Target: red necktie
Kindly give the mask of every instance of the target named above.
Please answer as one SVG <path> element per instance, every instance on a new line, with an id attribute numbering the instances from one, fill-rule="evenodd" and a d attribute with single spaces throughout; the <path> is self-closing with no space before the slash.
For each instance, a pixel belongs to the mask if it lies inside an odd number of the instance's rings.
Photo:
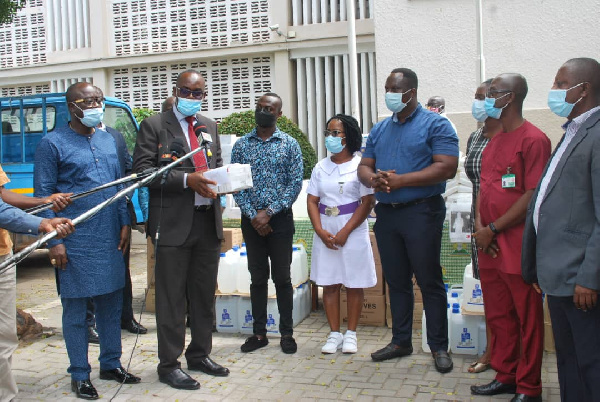
<path id="1" fill-rule="evenodd" d="M 198 140 L 195 134 L 194 129 L 195 117 L 189 116 L 185 118 L 188 123 L 188 133 L 191 151 L 196 150 L 199 146 Z M 205 154 L 202 150 L 193 155 L 193 159 L 196 170 L 202 172 L 208 170 L 208 165 Z"/>

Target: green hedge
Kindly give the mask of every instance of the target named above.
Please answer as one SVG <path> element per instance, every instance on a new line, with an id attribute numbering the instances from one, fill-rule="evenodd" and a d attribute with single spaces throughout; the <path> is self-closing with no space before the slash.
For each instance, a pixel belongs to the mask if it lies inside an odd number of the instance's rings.
<path id="1" fill-rule="evenodd" d="M 280 130 L 288 134 L 297 140 L 302 151 L 304 168 L 304 178 L 309 179 L 312 171 L 317 161 L 317 157 L 315 151 L 305 135 L 295 123 L 288 118 L 282 115 L 277 121 L 277 125 Z M 233 113 L 222 120 L 219 125 L 219 134 L 234 134 L 240 137 L 251 131 L 255 127 L 254 110 L 249 111 Z"/>

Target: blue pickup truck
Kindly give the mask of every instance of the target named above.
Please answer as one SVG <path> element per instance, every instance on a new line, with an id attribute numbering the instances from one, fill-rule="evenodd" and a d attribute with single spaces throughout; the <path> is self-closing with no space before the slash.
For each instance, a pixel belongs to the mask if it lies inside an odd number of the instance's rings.
<path id="1" fill-rule="evenodd" d="M 3 169 L 11 180 L 5 187 L 10 190 L 27 195 L 33 195 L 33 183 L 34 161 L 36 148 L 42 137 L 56 128 L 67 125 L 70 118 L 64 92 L 13 97 L 0 97 L 0 163 Z M 139 127 L 129 106 L 121 100 L 113 97 L 106 97 L 104 121 L 105 125 L 118 129 L 124 136 L 131 154 Z M 143 222 L 142 214 L 138 202 L 137 193 L 133 197 L 137 221 Z"/>

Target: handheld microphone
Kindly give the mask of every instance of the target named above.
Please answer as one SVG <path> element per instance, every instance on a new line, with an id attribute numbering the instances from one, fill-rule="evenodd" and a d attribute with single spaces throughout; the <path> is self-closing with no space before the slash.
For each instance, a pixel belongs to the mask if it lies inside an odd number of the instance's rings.
<path id="1" fill-rule="evenodd" d="M 159 165 L 165 165 L 171 162 L 172 160 L 171 158 L 172 156 L 169 145 L 166 130 L 162 129 L 159 133 L 158 156 L 159 154 Z"/>
<path id="2" fill-rule="evenodd" d="M 198 122 L 194 125 L 194 132 L 200 141 L 200 146 L 208 147 L 213 142 L 212 140 L 212 136 L 207 132 L 207 128 L 206 125 L 203 125 Z"/>
<path id="3" fill-rule="evenodd" d="M 169 161 L 171 162 L 176 160 L 181 156 L 185 154 L 183 142 L 179 138 L 175 138 L 170 145 L 170 152 L 171 152 Z"/>

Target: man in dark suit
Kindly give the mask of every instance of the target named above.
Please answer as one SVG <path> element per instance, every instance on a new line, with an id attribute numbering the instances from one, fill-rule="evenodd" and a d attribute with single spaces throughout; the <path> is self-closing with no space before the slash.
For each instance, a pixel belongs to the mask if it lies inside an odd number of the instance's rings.
<path id="1" fill-rule="evenodd" d="M 169 172 L 164 178 L 160 178 L 150 184 L 148 235 L 153 239 L 156 251 L 156 313 L 159 363 L 158 372 L 160 381 L 179 389 L 198 389 L 201 385 L 181 369 L 178 357 L 182 354 L 185 337 L 186 289 L 190 299 L 191 331 L 191 341 L 185 353 L 189 371 L 199 370 L 215 376 L 228 376 L 229 370 L 212 361 L 209 356 L 212 346 L 213 302 L 215 291 L 221 241 L 223 237 L 220 204 L 216 193 L 209 188 L 207 184 L 217 184 L 204 177 L 202 171 L 222 166 L 220 143 L 215 122 L 198 114 L 205 96 L 205 80 L 198 71 L 188 70 L 179 75 L 172 94 L 177 98 L 175 106 L 172 110 L 145 119 L 141 125 L 134 152 L 133 169 L 136 173 L 159 165 L 159 146 L 179 141 L 186 153 L 202 145 L 194 132 L 204 131 L 212 135 L 211 157 L 208 161 L 203 151 Z"/>
<path id="2" fill-rule="evenodd" d="M 600 309 L 597 305 L 598 293 L 600 285 L 600 65 L 595 59 L 577 58 L 568 61 L 559 69 L 548 98 L 548 105 L 553 112 L 568 119 L 563 127 L 566 131 L 550 160 L 529 205 L 523 239 L 522 272 L 525 281 L 533 284 L 539 292 L 543 291 L 547 294 L 556 348 L 558 372 L 562 401 L 600 401 L 600 395 Z"/>

